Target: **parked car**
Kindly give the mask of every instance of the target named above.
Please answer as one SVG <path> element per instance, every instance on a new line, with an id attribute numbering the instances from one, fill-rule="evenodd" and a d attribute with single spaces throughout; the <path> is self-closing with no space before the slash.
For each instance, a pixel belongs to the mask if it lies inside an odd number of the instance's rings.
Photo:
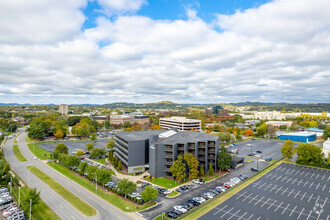
<path id="1" fill-rule="evenodd" d="M 190 199 L 192 200 L 188 200 L 188 203 L 190 203 L 194 205 L 195 206 L 197 206 L 201 204 L 201 203 L 196 200 Z"/>
<path id="2" fill-rule="evenodd" d="M 254 167 L 252 167 L 251 170 L 252 171 L 258 172 L 259 171 L 258 168 Z"/>
<path id="3" fill-rule="evenodd" d="M 258 150 L 257 150 L 256 153 L 260 153 L 261 155 L 262 151 Z"/>
<path id="4" fill-rule="evenodd" d="M 202 184 L 206 182 L 202 179 L 194 179 L 193 182 L 197 184 Z"/>
<path id="5" fill-rule="evenodd" d="M 171 219 L 175 219 L 179 216 L 175 213 L 173 212 L 168 212 L 167 211 L 166 216 Z"/>
<path id="6" fill-rule="evenodd" d="M 255 157 L 260 158 L 263 156 L 259 154 L 256 154 Z"/>
<path id="7" fill-rule="evenodd" d="M 228 169 L 222 169 L 226 172 L 230 172 L 232 170 Z"/>
<path id="8" fill-rule="evenodd" d="M 144 182 L 142 182 L 141 186 L 144 188 L 150 185 L 150 183 Z"/>

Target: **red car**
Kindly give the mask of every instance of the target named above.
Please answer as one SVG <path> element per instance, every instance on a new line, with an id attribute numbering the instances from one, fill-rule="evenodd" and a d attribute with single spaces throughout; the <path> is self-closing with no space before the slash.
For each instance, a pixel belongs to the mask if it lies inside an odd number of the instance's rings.
<path id="1" fill-rule="evenodd" d="M 224 171 L 228 172 L 232 171 L 229 169 L 224 169 Z"/>

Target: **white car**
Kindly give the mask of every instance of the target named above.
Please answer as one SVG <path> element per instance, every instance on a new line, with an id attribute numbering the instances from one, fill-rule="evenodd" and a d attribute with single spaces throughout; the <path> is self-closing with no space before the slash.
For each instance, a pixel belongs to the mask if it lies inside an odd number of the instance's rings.
<path id="1" fill-rule="evenodd" d="M 173 191 L 169 189 L 167 190 L 162 194 L 167 195 L 173 192 Z"/>
<path id="2" fill-rule="evenodd" d="M 174 206 L 173 208 L 176 210 L 178 210 L 182 212 L 182 213 L 186 213 L 188 211 L 181 206 Z"/>
<path id="3" fill-rule="evenodd" d="M 263 156 L 259 154 L 256 154 L 255 157 L 260 158 Z"/>
<path id="4" fill-rule="evenodd" d="M 204 182 L 199 179 L 195 179 L 191 181 L 194 183 L 199 184 L 203 184 Z"/>

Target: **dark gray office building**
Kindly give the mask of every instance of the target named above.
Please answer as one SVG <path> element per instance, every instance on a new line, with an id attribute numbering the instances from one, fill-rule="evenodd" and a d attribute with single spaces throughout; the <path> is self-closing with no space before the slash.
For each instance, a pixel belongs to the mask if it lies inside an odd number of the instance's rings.
<path id="1" fill-rule="evenodd" d="M 183 156 L 185 152 L 192 153 L 197 159 L 204 168 L 207 173 L 210 162 L 215 170 L 217 170 L 216 165 L 217 158 L 219 151 L 219 137 L 214 135 L 190 131 L 184 131 L 176 133 L 177 132 L 169 131 L 161 134 L 159 136 L 155 135 L 150 137 L 149 141 L 150 145 L 149 152 L 149 169 L 150 175 L 154 177 L 171 176 L 170 168 L 179 155 Z"/>
<path id="2" fill-rule="evenodd" d="M 120 132 L 115 135 L 115 156 L 121 160 L 123 165 L 128 169 L 129 174 L 133 173 L 137 173 L 144 172 L 146 167 L 149 162 L 149 137 L 152 135 L 159 135 L 167 130 L 151 130 L 149 131 L 140 131 Z"/>
<path id="3" fill-rule="evenodd" d="M 121 160 L 123 165 L 128 168 L 128 173 L 133 173 L 144 172 L 146 167 L 149 167 L 150 176 L 156 177 L 171 176 L 170 168 L 179 155 L 183 156 L 186 151 L 193 154 L 204 168 L 207 173 L 210 162 L 215 170 L 217 170 L 216 165 L 217 158 L 219 151 L 219 136 L 190 131 L 184 131 L 178 132 L 171 130 L 151 130 L 149 131 L 140 131 L 122 132 L 115 135 L 115 155 Z"/>

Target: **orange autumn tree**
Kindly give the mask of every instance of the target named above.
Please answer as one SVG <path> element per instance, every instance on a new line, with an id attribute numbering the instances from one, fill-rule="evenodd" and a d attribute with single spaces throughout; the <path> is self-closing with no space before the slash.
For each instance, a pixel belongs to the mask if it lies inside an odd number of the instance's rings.
<path id="1" fill-rule="evenodd" d="M 248 137 L 249 136 L 253 135 L 253 131 L 249 129 L 245 131 L 245 133 Z"/>
<path id="2" fill-rule="evenodd" d="M 160 130 L 162 128 L 158 125 L 156 124 L 152 126 L 151 129 L 152 130 Z"/>

